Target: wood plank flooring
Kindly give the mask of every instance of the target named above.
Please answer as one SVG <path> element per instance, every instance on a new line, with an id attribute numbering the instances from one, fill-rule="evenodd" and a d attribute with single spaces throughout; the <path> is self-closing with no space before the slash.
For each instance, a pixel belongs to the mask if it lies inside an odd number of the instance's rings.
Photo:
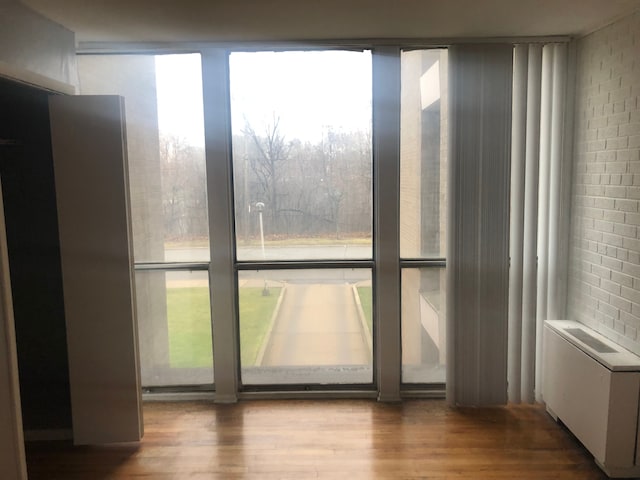
<path id="1" fill-rule="evenodd" d="M 231 405 L 215 405 L 205 402 L 171 403 L 146 403 L 145 408 L 145 439 L 139 444 L 86 447 L 74 447 L 68 443 L 35 443 L 26 445 L 29 480 L 182 479 L 196 480 L 209 479 L 420 479 L 429 480 L 452 479 L 591 480 L 607 478 L 595 465 L 589 455 L 572 436 L 549 417 L 540 406 L 516 406 L 487 409 L 449 409 L 442 400 L 406 401 L 400 404 L 385 404 L 364 400 L 285 400 L 269 401 L 253 400 Z"/>

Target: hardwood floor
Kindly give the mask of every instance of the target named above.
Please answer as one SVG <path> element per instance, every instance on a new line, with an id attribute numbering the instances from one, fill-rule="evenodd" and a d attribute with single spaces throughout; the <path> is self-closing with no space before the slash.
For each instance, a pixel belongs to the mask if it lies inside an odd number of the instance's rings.
<path id="1" fill-rule="evenodd" d="M 175 403 L 146 403 L 145 408 L 145 439 L 139 444 L 86 447 L 74 447 L 68 443 L 39 443 L 27 445 L 27 460 L 30 480 L 179 479 L 376 479 L 485 479 L 586 480 L 607 478 L 595 465 L 586 450 L 538 406 L 517 406 L 488 409 L 449 409 L 442 400 L 408 401 L 401 404 L 385 404 L 364 400 L 293 401 L 289 400 L 266 401 L 254 400 L 231 405 L 215 405 L 203 402 Z"/>

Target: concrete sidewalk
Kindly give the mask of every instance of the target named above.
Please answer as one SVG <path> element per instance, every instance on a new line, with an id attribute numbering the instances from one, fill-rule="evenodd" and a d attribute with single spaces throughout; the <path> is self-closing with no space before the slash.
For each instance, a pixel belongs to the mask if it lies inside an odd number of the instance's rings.
<path id="1" fill-rule="evenodd" d="M 362 326 L 355 302 L 351 283 L 341 284 L 287 284 L 287 293 L 280 307 L 262 363 L 263 366 L 296 366 L 367 365 L 371 363 L 369 349 L 363 339 Z"/>

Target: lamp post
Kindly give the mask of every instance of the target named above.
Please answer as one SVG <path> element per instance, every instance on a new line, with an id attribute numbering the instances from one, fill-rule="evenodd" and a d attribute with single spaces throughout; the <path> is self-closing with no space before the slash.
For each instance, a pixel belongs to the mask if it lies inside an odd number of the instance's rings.
<path id="1" fill-rule="evenodd" d="M 260 232 L 261 248 L 263 260 L 266 260 L 265 245 L 264 240 L 263 217 L 263 212 L 265 205 L 263 202 L 257 202 L 256 207 L 258 211 Z M 263 296 L 268 296 L 270 293 L 267 286 L 266 275 L 264 278 L 264 285 L 262 293 Z"/>

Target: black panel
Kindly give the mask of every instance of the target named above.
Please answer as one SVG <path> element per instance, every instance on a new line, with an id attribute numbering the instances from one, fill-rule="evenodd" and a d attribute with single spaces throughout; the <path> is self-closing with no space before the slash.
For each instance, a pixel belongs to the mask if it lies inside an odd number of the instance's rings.
<path id="1" fill-rule="evenodd" d="M 24 429 L 71 429 L 69 382 L 55 192 L 48 108 L 48 92 L 0 78 L 0 176 L 2 183 L 16 330 Z"/>

